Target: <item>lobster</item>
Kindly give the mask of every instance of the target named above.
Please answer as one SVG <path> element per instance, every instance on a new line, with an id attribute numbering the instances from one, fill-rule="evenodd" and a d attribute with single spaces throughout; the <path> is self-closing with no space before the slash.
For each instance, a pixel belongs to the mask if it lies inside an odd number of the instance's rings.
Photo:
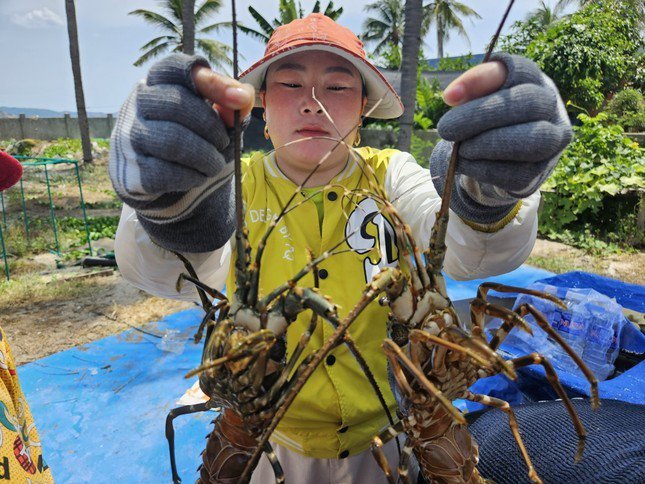
<path id="1" fill-rule="evenodd" d="M 545 332 L 565 350 L 580 368 L 591 385 L 591 407 L 599 407 L 598 383 L 592 372 L 538 311 L 529 304 L 524 304 L 514 311 L 489 303 L 486 298 L 489 291 L 528 294 L 549 300 L 564 308 L 562 301 L 546 293 L 494 283 L 485 283 L 479 286 L 476 297 L 470 304 L 470 323 L 462 323 L 446 292 L 441 270 L 446 251 L 445 239 L 447 231 L 450 198 L 455 176 L 459 143 L 454 143 L 441 205 L 437 214 L 428 248 L 421 253 L 408 227 L 382 193 L 380 201 L 394 222 L 400 252 L 409 270 L 408 276 L 399 278 L 386 287 L 381 303 L 390 307 L 389 338 L 384 341 L 383 348 L 389 361 L 392 389 L 399 405 L 399 422 L 382 430 L 373 440 L 372 451 L 389 482 L 396 482 L 382 449 L 383 443 L 404 432 L 408 435 L 399 460 L 398 478 L 410 482 L 409 461 L 413 452 L 424 478 L 431 482 L 485 482 L 477 470 L 478 446 L 468 431 L 464 415 L 451 403 L 454 399 L 461 398 L 500 409 L 508 415 L 510 427 L 528 469 L 528 475 L 532 482 L 541 482 L 523 443 L 512 407 L 503 400 L 470 392 L 469 387 L 480 378 L 501 374 L 515 380 L 518 368 L 533 364 L 542 364 L 550 383 L 563 402 L 579 438 L 576 461 L 582 457 L 586 432 L 552 366 L 544 356 L 534 353 L 506 361 L 495 351 L 514 327 L 532 334 L 532 329 L 523 317 L 530 314 Z M 500 317 L 503 322 L 489 343 L 484 330 L 485 316 Z M 489 46 L 484 62 L 488 60 L 512 4 L 512 0 Z"/>

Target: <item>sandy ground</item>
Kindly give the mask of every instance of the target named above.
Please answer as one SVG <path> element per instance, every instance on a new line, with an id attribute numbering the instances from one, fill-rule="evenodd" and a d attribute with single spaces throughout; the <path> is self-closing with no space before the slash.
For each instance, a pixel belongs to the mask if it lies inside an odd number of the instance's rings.
<path id="1" fill-rule="evenodd" d="M 109 275 L 90 279 L 93 288 L 89 294 L 71 299 L 16 306 L 0 307 L 0 323 L 8 335 L 17 363 L 22 364 L 75 346 L 80 345 L 160 319 L 166 315 L 194 306 L 189 303 L 161 299 L 150 296 L 126 283 L 117 271 Z M 539 240 L 531 257 L 561 260 L 568 270 L 578 269 L 599 273 L 626 281 L 642 284 L 645 271 L 645 253 L 613 255 L 600 260 L 563 244 Z"/>

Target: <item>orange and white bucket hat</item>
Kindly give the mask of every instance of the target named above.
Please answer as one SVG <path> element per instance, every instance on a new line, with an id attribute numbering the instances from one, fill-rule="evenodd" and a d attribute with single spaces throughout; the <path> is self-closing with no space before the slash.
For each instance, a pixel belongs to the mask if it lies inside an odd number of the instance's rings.
<path id="1" fill-rule="evenodd" d="M 240 81 L 254 85 L 257 94 L 263 84 L 268 67 L 274 62 L 296 52 L 311 51 L 327 51 L 338 55 L 353 64 L 360 73 L 366 88 L 367 96 L 366 113 L 381 99 L 383 99 L 369 116 L 373 118 L 386 119 L 398 118 L 403 112 L 403 106 L 399 97 L 393 88 L 373 64 L 367 59 L 362 43 L 352 31 L 338 24 L 330 18 L 320 13 L 312 13 L 304 18 L 295 20 L 278 28 L 274 31 L 267 44 L 263 58 L 241 74 Z M 255 107 L 262 107 L 259 93 L 256 97 Z"/>

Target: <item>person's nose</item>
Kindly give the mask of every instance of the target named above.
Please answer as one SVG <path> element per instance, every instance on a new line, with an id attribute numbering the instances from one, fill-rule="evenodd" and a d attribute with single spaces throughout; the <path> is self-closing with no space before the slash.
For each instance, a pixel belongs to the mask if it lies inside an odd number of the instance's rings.
<path id="1" fill-rule="evenodd" d="M 315 95 L 317 99 L 317 97 L 315 89 L 309 89 L 303 94 L 303 98 L 301 102 L 301 114 L 311 114 L 313 113 L 318 114 L 322 114 L 323 110 L 320 104 L 316 100 L 314 97 Z"/>

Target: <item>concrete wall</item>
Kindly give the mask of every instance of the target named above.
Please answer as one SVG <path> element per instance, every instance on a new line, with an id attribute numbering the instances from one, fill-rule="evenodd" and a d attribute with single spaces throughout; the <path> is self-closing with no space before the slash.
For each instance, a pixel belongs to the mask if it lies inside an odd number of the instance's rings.
<path id="1" fill-rule="evenodd" d="M 33 139 L 52 140 L 60 138 L 80 138 L 80 133 L 78 123 L 78 119 L 67 114 L 62 118 L 53 118 L 27 117 L 21 114 L 19 118 L 0 118 L 0 140 L 15 139 L 22 139 L 29 138 Z M 114 117 L 110 114 L 105 117 L 94 117 L 89 119 L 90 136 L 96 138 L 109 138 L 115 122 Z"/>

